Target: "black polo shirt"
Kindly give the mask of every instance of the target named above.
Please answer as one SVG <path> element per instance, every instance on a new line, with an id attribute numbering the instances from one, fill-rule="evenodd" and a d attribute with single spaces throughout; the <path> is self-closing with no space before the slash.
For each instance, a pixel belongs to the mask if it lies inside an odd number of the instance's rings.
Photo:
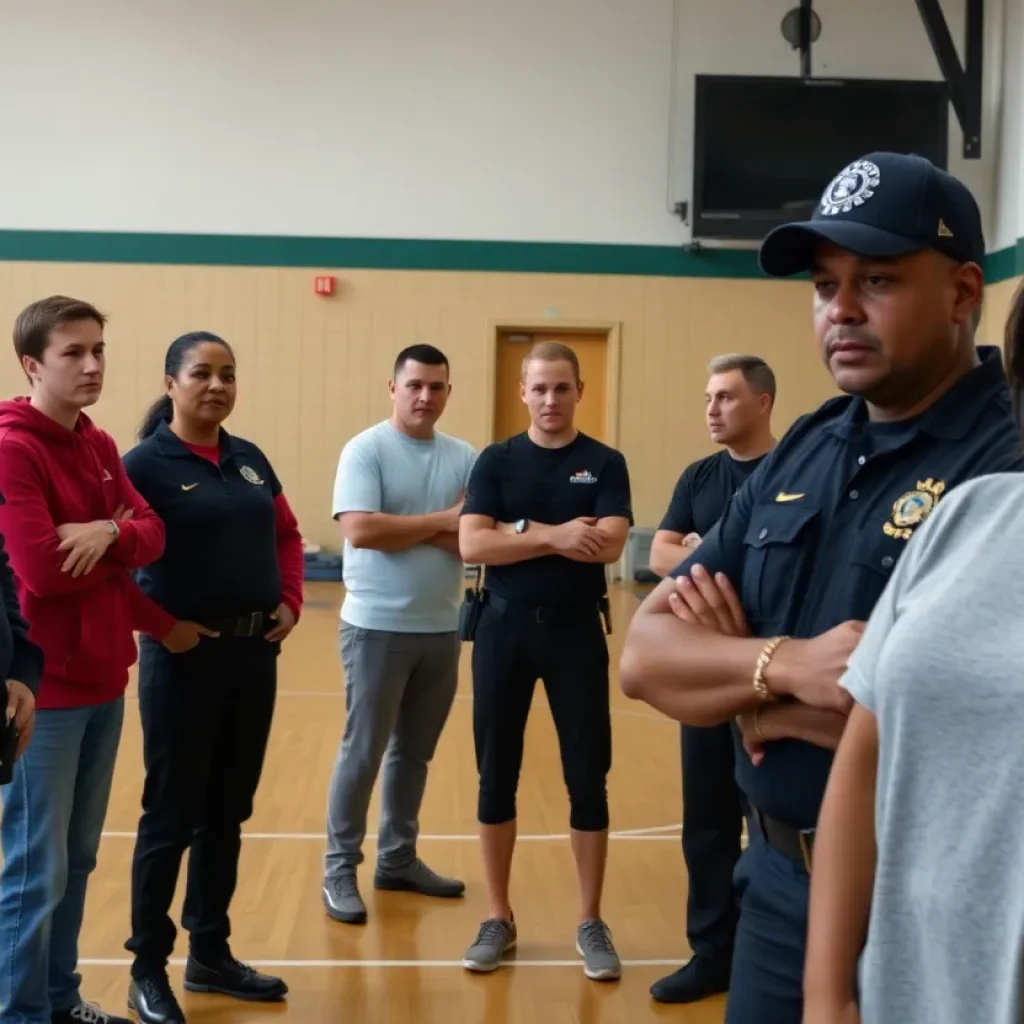
<path id="1" fill-rule="evenodd" d="M 175 617 L 197 620 L 244 615 L 255 611 L 272 612 L 281 601 L 281 584 L 276 545 L 276 519 L 274 500 L 282 488 L 269 462 L 257 446 L 220 430 L 220 466 L 190 451 L 164 422 L 156 431 L 124 456 L 125 469 L 134 487 L 164 521 L 166 529 L 166 547 L 162 558 L 138 571 L 136 578 L 142 590 Z"/>
<path id="2" fill-rule="evenodd" d="M 687 535 L 694 532 L 703 538 L 720 517 L 728 502 L 763 460 L 764 455 L 748 460 L 739 460 L 733 457 L 726 448 L 692 463 L 684 471 L 675 486 L 668 509 L 658 529 Z"/>
<path id="3" fill-rule="evenodd" d="M 860 398 L 838 397 L 796 422 L 734 498 L 698 550 L 670 574 L 677 577 L 699 563 L 712 573 L 724 572 L 738 591 L 753 635 L 766 638 L 780 634 L 810 639 L 849 619 L 867 620 L 915 529 L 945 493 L 962 482 L 989 473 L 1023 468 L 1020 459 L 1021 439 L 1011 413 L 1009 390 L 998 349 L 980 348 L 981 363 L 922 415 L 900 423 L 868 423 L 866 404 Z M 756 768 L 738 746 L 737 781 L 756 808 L 794 828 L 815 826 L 833 756 L 832 752 L 795 739 L 768 743 L 763 763 Z"/>
<path id="4" fill-rule="evenodd" d="M 570 444 L 557 448 L 545 448 L 533 443 L 526 432 L 483 449 L 471 472 L 462 513 L 483 515 L 508 524 L 525 519 L 556 526 L 581 517 L 625 517 L 633 524 L 629 478 L 625 459 L 618 451 L 580 432 Z M 577 562 L 557 554 L 486 569 L 486 587 L 508 601 L 542 607 L 594 604 L 606 591 L 605 565 Z"/>

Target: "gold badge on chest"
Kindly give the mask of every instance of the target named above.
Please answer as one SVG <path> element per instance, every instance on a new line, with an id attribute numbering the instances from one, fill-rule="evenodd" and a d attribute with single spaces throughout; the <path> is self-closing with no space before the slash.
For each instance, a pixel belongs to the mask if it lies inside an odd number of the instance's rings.
<path id="1" fill-rule="evenodd" d="M 890 519 L 883 524 L 883 532 L 887 535 L 898 539 L 909 540 L 913 534 L 915 528 L 921 524 L 933 510 L 946 488 L 945 482 L 928 479 L 917 482 L 917 488 L 902 495 L 893 503 Z"/>

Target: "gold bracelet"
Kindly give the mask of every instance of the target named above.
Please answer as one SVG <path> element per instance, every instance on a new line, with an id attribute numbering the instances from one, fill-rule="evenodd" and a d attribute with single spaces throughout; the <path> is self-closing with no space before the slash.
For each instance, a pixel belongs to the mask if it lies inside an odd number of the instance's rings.
<path id="1" fill-rule="evenodd" d="M 763 702 L 770 702 L 776 699 L 775 695 L 771 693 L 764 679 L 764 672 L 780 645 L 790 637 L 787 636 L 776 636 L 769 640 L 764 646 L 758 656 L 753 679 L 753 687 L 759 699 Z"/>

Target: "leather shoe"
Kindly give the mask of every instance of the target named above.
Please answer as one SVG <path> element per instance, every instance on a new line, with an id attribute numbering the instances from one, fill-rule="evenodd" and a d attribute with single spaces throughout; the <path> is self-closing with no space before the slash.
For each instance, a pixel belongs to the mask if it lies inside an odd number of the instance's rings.
<path id="1" fill-rule="evenodd" d="M 128 1001 L 128 1008 L 136 1014 L 141 1024 L 186 1024 L 186 1018 L 172 991 L 165 972 L 154 972 L 132 979 L 129 990 Z"/>
<path id="2" fill-rule="evenodd" d="M 260 973 L 235 959 L 229 952 L 213 960 L 202 962 L 190 953 L 186 965 L 184 987 L 188 992 L 220 994 L 241 1000 L 255 1002 L 272 1002 L 281 1001 L 289 990 L 282 979 Z"/>

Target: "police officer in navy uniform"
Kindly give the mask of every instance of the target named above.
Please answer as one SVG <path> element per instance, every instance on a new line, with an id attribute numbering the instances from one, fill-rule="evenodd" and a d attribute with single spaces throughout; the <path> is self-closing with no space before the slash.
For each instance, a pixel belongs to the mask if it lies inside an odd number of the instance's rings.
<path id="1" fill-rule="evenodd" d="M 619 452 L 577 431 L 572 420 L 583 389 L 574 350 L 558 342 L 540 342 L 524 359 L 521 395 L 532 419 L 528 431 L 484 449 L 471 472 L 460 522 L 460 552 L 467 563 L 487 566 L 483 607 L 473 645 L 474 736 L 479 775 L 478 813 L 490 911 L 463 960 L 467 970 L 493 972 L 518 937 L 509 897 L 509 879 L 516 834 L 516 797 L 526 723 L 537 678 L 543 680 L 559 741 L 565 783 L 569 793 L 572 842 L 579 880 L 581 908 L 576 943 L 587 976 L 595 980 L 618 979 L 622 967 L 600 910 L 609 828 L 606 777 L 611 765 L 609 658 L 601 617 L 607 621 L 606 565 L 619 560 L 633 518 L 626 461 Z"/>
<path id="2" fill-rule="evenodd" d="M 740 909 L 727 1012 L 727 1024 L 801 1024 L 803 968 L 815 825 L 833 756 L 851 701 L 837 683 L 894 566 L 919 525 L 949 490 L 978 475 L 1021 468 L 1009 393 L 999 351 L 973 344 L 983 295 L 984 240 L 978 206 L 964 184 L 919 157 L 876 152 L 850 164 L 829 184 L 811 221 L 777 228 L 761 244 L 761 266 L 770 275 L 812 274 L 816 339 L 841 395 L 795 423 L 733 499 L 698 549 L 649 595 L 632 620 L 621 660 L 622 689 L 676 719 L 697 726 L 737 720 L 737 779 L 751 806 L 751 841 L 736 870 Z"/>
<path id="3" fill-rule="evenodd" d="M 694 955 L 683 967 L 656 982 L 650 991 L 656 1002 L 689 1003 L 727 990 L 738 914 L 732 877 L 741 853 L 743 806 L 735 778 L 735 760 L 731 725 L 725 723 L 711 727 L 681 725 L 682 794 L 682 845 L 687 871 L 687 938 Z M 732 496 L 752 474 L 775 444 L 770 425 L 776 393 L 775 374 L 763 359 L 755 355 L 731 354 L 712 359 L 705 395 L 707 424 L 711 438 L 721 449 L 688 465 L 676 484 L 671 501 L 652 543 L 650 565 L 654 572 L 663 577 L 690 554 L 718 520 Z"/>
<path id="4" fill-rule="evenodd" d="M 139 695 L 146 774 L 132 870 L 132 934 L 126 946 L 134 955 L 128 1005 L 144 1024 L 183 1024 L 185 1017 L 169 985 L 166 969 L 177 931 L 169 915 L 184 851 L 190 854 L 182 921 L 190 936 L 184 983 L 187 991 L 220 994 L 248 1001 L 281 1001 L 288 985 L 235 960 L 229 947 L 229 907 L 236 887 L 242 823 L 250 817 L 264 761 L 275 706 L 279 648 L 301 615 L 303 557 L 299 528 L 270 461 L 254 443 L 228 434 L 221 425 L 233 409 L 237 389 L 235 356 L 225 339 L 203 331 L 177 337 L 165 355 L 165 395 L 153 405 L 140 431 L 140 443 L 123 458 L 129 479 L 166 524 L 165 555 L 137 575 L 140 588 L 175 620 L 192 624 L 198 632 L 192 647 L 177 654 L 143 636 L 140 646 Z"/>

